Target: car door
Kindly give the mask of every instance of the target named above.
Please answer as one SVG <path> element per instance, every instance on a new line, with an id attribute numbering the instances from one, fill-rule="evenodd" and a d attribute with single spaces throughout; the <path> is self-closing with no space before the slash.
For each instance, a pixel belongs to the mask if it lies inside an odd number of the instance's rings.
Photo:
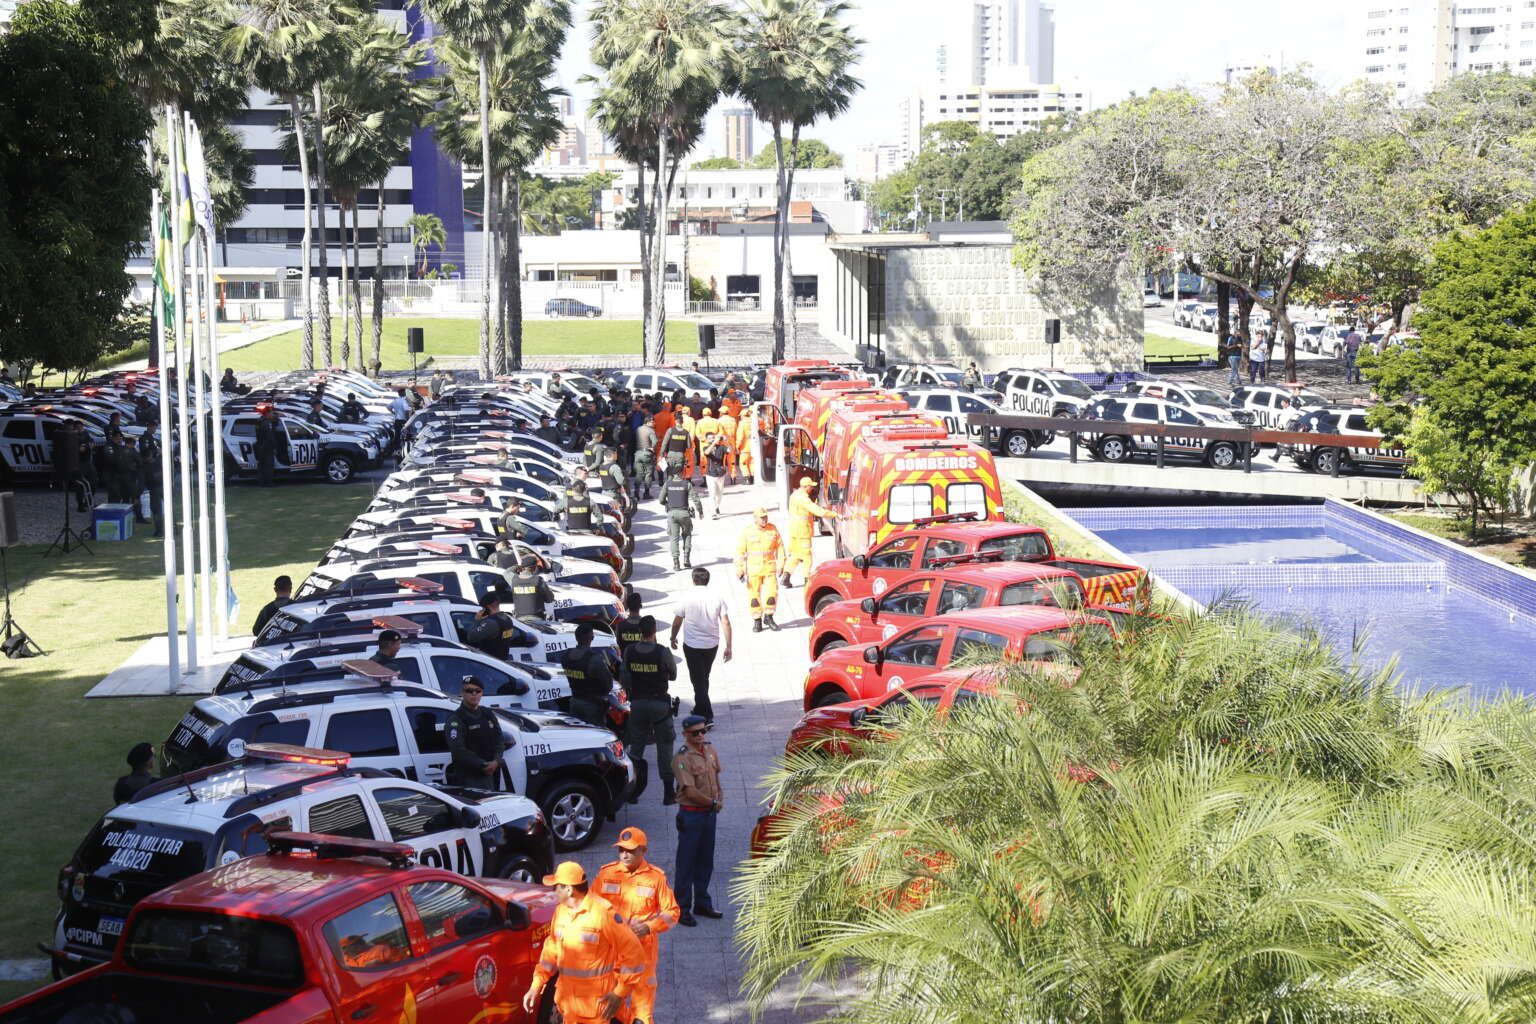
<path id="1" fill-rule="evenodd" d="M 909 580 L 889 590 L 881 597 L 875 599 L 876 611 L 874 616 L 860 615 L 854 643 L 873 643 L 892 638 L 899 632 L 921 620 L 928 612 L 935 579 L 929 575 Z"/>
<path id="2" fill-rule="evenodd" d="M 417 861 L 425 866 L 441 868 L 469 876 L 477 875 L 484 864 L 477 833 L 461 825 L 459 806 L 420 785 L 372 779 L 368 786 L 367 797 L 382 824 L 385 840 L 410 846 L 417 854 Z"/>
<path id="3" fill-rule="evenodd" d="M 964 434 L 977 441 L 983 440 L 989 433 L 995 435 L 997 431 L 974 424 L 970 417 L 974 415 L 992 413 L 998 411 L 979 399 L 961 394 L 955 398 L 957 409 L 957 418 Z"/>
<path id="4" fill-rule="evenodd" d="M 418 997 L 418 1021 L 486 1022 L 520 1015 L 520 1010 L 509 1012 L 521 999 L 522 974 L 505 961 L 504 947 L 496 939 L 506 930 L 502 909 L 488 895 L 467 885 L 440 878 L 413 882 L 404 887 L 406 900 L 416 919 L 424 945 L 423 973 L 429 985 L 426 997 Z"/>
<path id="5" fill-rule="evenodd" d="M 941 670 L 948 662 L 946 650 L 952 631 L 949 625 L 944 623 L 925 623 L 897 636 L 886 644 L 877 674 L 887 689 L 914 685 L 924 681 Z"/>
<path id="6" fill-rule="evenodd" d="M 312 427 L 295 419 L 282 419 L 280 423 L 280 434 L 286 434 L 286 444 L 283 437 L 279 438 L 279 462 L 286 462 L 287 468 L 293 471 L 302 471 L 317 468 L 319 460 L 319 435 Z"/>
<path id="7" fill-rule="evenodd" d="M 297 810 L 301 831 L 359 839 L 374 840 L 385 838 L 375 809 L 369 806 L 360 792 L 348 792 L 340 795 L 327 795 L 306 799 Z"/>
<path id="8" fill-rule="evenodd" d="M 1202 454 L 1208 442 L 1202 439 L 1186 436 L 1181 437 L 1170 436 L 1165 439 L 1165 451 L 1181 454 Z M 1164 406 L 1165 422 L 1171 427 L 1203 426 L 1203 421 L 1190 411 L 1173 405 Z"/>
<path id="9" fill-rule="evenodd" d="M 449 707 L 416 703 L 408 703 L 403 707 L 406 735 L 407 756 L 415 768 L 417 780 L 435 785 L 445 785 L 447 767 L 451 759 L 444 726 L 452 711 Z"/>
<path id="10" fill-rule="evenodd" d="M 1133 423 L 1157 423 L 1161 422 L 1159 406 L 1155 402 L 1144 401 L 1133 403 L 1126 414 L 1126 421 Z M 1131 441 L 1137 449 L 1144 451 L 1156 451 L 1156 439 L 1146 435 L 1134 435 Z"/>
<path id="11" fill-rule="evenodd" d="M 534 702 L 526 683 L 521 679 L 495 666 L 489 657 L 472 658 L 459 653 L 434 653 L 430 659 L 437 689 L 451 697 L 459 698 L 465 678 L 472 676 L 483 685 L 485 703 L 497 707 L 528 708 Z"/>
<path id="12" fill-rule="evenodd" d="M 326 972 L 336 980 L 336 1020 L 345 1021 L 396 1022 L 420 1018 L 419 1001 L 425 997 L 430 1003 L 432 986 L 408 932 L 405 917 L 394 893 L 385 893 L 368 898 L 334 916 L 320 928 L 339 970 Z"/>
<path id="13" fill-rule="evenodd" d="M 943 422 L 948 433 L 953 436 L 964 432 L 955 411 L 952 396 L 940 394 L 931 394 L 924 397 L 923 403 L 925 410 L 931 412 Z"/>
<path id="14" fill-rule="evenodd" d="M 51 470 L 51 454 L 44 450 L 37 421 L 28 419 L 14 418 L 7 421 L 1 434 L 5 448 L 5 460 L 15 473 L 43 473 Z"/>
<path id="15" fill-rule="evenodd" d="M 877 548 L 866 557 L 865 580 L 872 595 L 879 597 L 891 586 L 904 581 L 913 569 L 920 539 L 914 536 L 896 537 Z"/>
<path id="16" fill-rule="evenodd" d="M 343 751 L 351 755 L 351 767 L 374 767 L 396 775 L 414 778 L 417 766 L 410 763 L 410 758 L 401 749 L 393 705 L 387 705 L 364 708 L 349 708 L 345 705 L 327 707 L 322 744 L 323 749 Z"/>
<path id="17" fill-rule="evenodd" d="M 1051 415 L 1053 391 L 1049 383 L 1044 378 L 1036 377 L 1030 380 L 1029 412 L 1034 415 L 1047 416 Z"/>

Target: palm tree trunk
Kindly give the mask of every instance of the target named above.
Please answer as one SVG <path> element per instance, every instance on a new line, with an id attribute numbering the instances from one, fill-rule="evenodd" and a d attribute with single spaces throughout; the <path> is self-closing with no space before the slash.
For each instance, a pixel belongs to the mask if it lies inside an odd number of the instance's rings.
<path id="1" fill-rule="evenodd" d="M 373 292 L 373 333 L 372 362 L 378 365 L 381 361 L 382 328 L 384 305 L 382 274 L 384 248 L 382 231 L 385 212 L 384 187 L 384 180 L 380 179 L 377 191 L 377 218 L 378 230 L 376 234 L 374 287 Z"/>
<path id="2" fill-rule="evenodd" d="M 323 286 L 319 294 L 319 312 L 321 335 L 321 349 L 324 366 L 332 366 L 332 338 L 329 295 L 328 244 L 326 222 L 327 189 L 323 127 L 324 116 L 323 99 L 320 86 L 317 82 L 313 89 L 315 122 L 316 177 L 319 196 L 318 209 L 320 242 L 318 266 L 320 278 Z"/>
<path id="3" fill-rule="evenodd" d="M 511 235 L 508 240 L 509 270 L 508 274 L 510 358 L 510 369 L 521 370 L 523 366 L 523 328 L 520 243 L 522 208 L 522 192 L 520 176 L 514 175 L 511 184 L 510 210 Z"/>
<path id="4" fill-rule="evenodd" d="M 496 234 L 492 247 L 492 261 L 487 271 L 493 275 L 493 313 L 495 318 L 493 334 L 492 355 L 493 373 L 498 376 L 504 375 L 507 369 L 506 352 L 505 312 L 501 299 L 503 291 L 501 284 L 504 240 L 503 220 L 504 214 L 500 179 L 487 179 L 487 187 L 491 189 L 491 218 L 496 227 Z"/>
<path id="5" fill-rule="evenodd" d="M 314 369 L 314 354 L 313 321 L 314 317 L 311 272 L 312 232 L 312 198 L 307 149 L 305 144 L 302 117 L 298 96 L 295 92 L 287 97 L 289 104 L 299 159 L 303 194 L 303 223 L 301 257 L 301 287 L 304 309 L 301 356 L 304 369 Z"/>
<path id="6" fill-rule="evenodd" d="M 347 237 L 347 205 L 344 201 L 339 208 L 340 274 L 340 286 L 338 294 L 341 317 L 340 359 L 339 364 L 343 369 L 350 366 L 350 317 L 348 285 L 349 281 L 349 255 Z"/>
<path id="7" fill-rule="evenodd" d="M 772 121 L 776 159 L 776 210 L 773 239 L 774 255 L 773 320 L 773 363 L 780 363 L 785 359 L 786 348 L 784 296 L 785 269 L 784 265 L 785 249 L 783 241 L 787 234 L 788 210 L 788 192 L 782 123 L 778 118 Z"/>
<path id="8" fill-rule="evenodd" d="M 665 306 L 666 262 L 665 248 L 669 194 L 666 172 L 668 162 L 667 147 L 670 125 L 664 121 L 658 134 L 657 199 L 654 210 L 656 233 L 652 253 L 654 276 L 650 307 L 646 314 L 651 323 L 650 332 L 654 349 L 654 359 L 658 365 L 665 362 L 666 345 L 665 332 Z"/>
<path id="9" fill-rule="evenodd" d="M 780 241 L 783 256 L 779 261 L 782 278 L 780 285 L 782 290 L 784 311 L 783 324 L 787 353 L 792 357 L 798 355 L 797 340 L 797 318 L 792 267 L 790 222 L 788 215 L 792 198 L 794 178 L 798 160 L 801 126 L 797 121 L 792 127 L 790 155 L 784 174 L 784 195 L 782 202 L 785 214 Z"/>
<path id="10" fill-rule="evenodd" d="M 481 321 L 479 341 L 480 366 L 482 378 L 491 378 L 490 341 L 492 303 L 492 235 L 493 227 L 491 216 L 493 173 L 491 156 L 489 82 L 489 49 L 483 45 L 479 49 L 478 87 L 479 91 L 479 114 L 481 139 L 482 201 L 482 272 Z"/>
<path id="11" fill-rule="evenodd" d="M 352 263 L 353 273 L 352 286 L 353 320 L 355 335 L 355 347 L 358 370 L 366 373 L 363 346 L 362 301 L 360 278 L 360 263 L 361 255 L 358 237 L 360 222 L 360 207 L 355 199 L 352 208 L 353 231 L 352 236 Z"/>
<path id="12" fill-rule="evenodd" d="M 639 230 L 642 288 L 642 309 L 648 312 L 650 308 L 652 283 L 651 278 L 650 245 L 649 225 L 646 218 L 646 211 L 649 204 L 647 200 L 644 161 L 637 161 L 637 222 Z M 652 348 L 649 315 L 642 317 L 642 342 L 641 365 L 649 365 Z"/>

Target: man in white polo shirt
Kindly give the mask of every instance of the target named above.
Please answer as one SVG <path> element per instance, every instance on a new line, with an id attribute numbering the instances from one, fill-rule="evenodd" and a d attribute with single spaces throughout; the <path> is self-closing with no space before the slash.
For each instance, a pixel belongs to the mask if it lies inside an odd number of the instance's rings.
<path id="1" fill-rule="evenodd" d="M 709 589 L 710 574 L 707 568 L 697 567 L 692 570 L 693 588 L 680 599 L 671 628 L 671 650 L 677 650 L 680 639 L 694 694 L 694 703 L 691 714 L 700 715 L 713 724 L 713 713 L 709 695 L 709 683 L 712 666 L 723 639 L 723 661 L 728 662 L 732 655 L 732 631 L 726 602 L 720 595 Z"/>

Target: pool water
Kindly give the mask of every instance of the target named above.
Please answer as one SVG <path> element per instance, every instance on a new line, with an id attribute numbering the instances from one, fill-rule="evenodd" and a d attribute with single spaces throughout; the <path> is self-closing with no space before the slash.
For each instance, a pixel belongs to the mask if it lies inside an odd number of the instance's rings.
<path id="1" fill-rule="evenodd" d="M 1358 642 L 1360 664 L 1371 669 L 1383 668 L 1396 656 L 1399 678 L 1409 685 L 1432 687 L 1462 686 L 1473 696 L 1493 696 L 1505 689 L 1536 697 L 1536 619 L 1529 614 L 1536 582 L 1456 553 L 1441 560 L 1433 545 L 1379 526 L 1357 510 L 1330 506 L 1088 509 L 1063 509 L 1081 524 L 1195 600 L 1206 603 L 1225 597 L 1249 601 L 1260 611 L 1292 625 L 1319 630 L 1347 659 Z"/>

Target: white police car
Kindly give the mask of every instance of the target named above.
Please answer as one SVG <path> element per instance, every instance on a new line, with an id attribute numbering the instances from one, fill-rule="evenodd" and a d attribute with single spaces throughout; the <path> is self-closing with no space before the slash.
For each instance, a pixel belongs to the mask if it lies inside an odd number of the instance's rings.
<path id="1" fill-rule="evenodd" d="M 337 750 L 350 754 L 352 767 L 372 768 L 416 782 L 443 783 L 451 757 L 444 725 L 461 702 L 424 686 L 341 685 L 302 692 L 238 694 L 203 697 L 181 718 L 163 747 L 167 770 L 189 770 L 222 760 L 253 742 L 278 742 Z M 499 718 L 506 747 L 496 787 L 528 797 L 544 812 L 558 850 L 571 850 L 591 844 L 605 819 L 613 815 L 635 785 L 634 766 L 613 733 L 560 713 L 491 709 Z"/>
<path id="2" fill-rule="evenodd" d="M 435 516 L 422 523 L 404 521 L 382 527 L 376 532 L 338 538 L 321 562 L 353 560 L 414 541 L 433 541 L 455 545 L 487 561 L 499 538 L 492 522 L 489 529 L 483 529 L 477 521 L 449 516 Z M 520 558 L 524 552 L 545 559 L 565 558 L 573 561 L 566 569 L 555 571 L 556 579 L 565 579 L 561 572 L 588 573 L 593 569 L 586 563 L 597 563 L 616 572 L 623 571 L 623 560 L 616 545 L 603 536 L 552 529 L 546 524 L 536 525 L 522 517 L 514 517 L 524 531 L 523 538 L 511 541 Z M 602 586 L 595 581 L 573 578 L 568 581 Z"/>
<path id="3" fill-rule="evenodd" d="M 718 390 L 717 384 L 701 374 L 673 367 L 642 367 L 613 372 L 607 379 L 612 386 L 629 390 L 636 395 L 648 395 L 656 393 L 669 397 L 675 392 L 680 391 L 689 399 L 709 400 L 711 390 Z"/>
<path id="4" fill-rule="evenodd" d="M 1290 430 L 1306 411 L 1328 406 L 1328 401 L 1318 393 L 1299 386 L 1275 385 L 1245 385 L 1234 390 L 1230 401 L 1235 410 L 1248 413 L 1254 426 L 1266 429 Z"/>
<path id="5" fill-rule="evenodd" d="M 57 974 L 85 968 L 111 958 L 129 911 L 139 900 L 168 885 L 212 867 L 267 850 L 265 836 L 271 831 L 305 831 L 406 844 L 415 850 L 419 863 L 473 875 L 537 882 L 555 859 L 551 833 L 539 806 L 523 795 L 427 784 L 356 763 L 345 752 L 304 748 L 279 742 L 245 742 L 231 737 L 221 747 L 235 756 L 152 784 L 102 817 L 84 838 L 58 876 L 60 907 L 52 950 Z M 263 730 L 271 735 L 307 733 L 299 718 L 289 727 Z M 438 723 L 437 707 L 427 712 Z"/>
<path id="6" fill-rule="evenodd" d="M 1297 444 L 1282 449 L 1300 468 L 1323 474 L 1358 472 L 1367 469 L 1382 469 L 1402 473 L 1412 461 L 1404 449 L 1371 447 Z M 1379 440 L 1384 436 L 1368 424 L 1367 409 L 1360 407 L 1325 407 L 1304 412 L 1294 426 L 1295 431 L 1360 437 Z"/>
<path id="7" fill-rule="evenodd" d="M 970 417 L 979 414 L 998 414 L 1003 411 L 999 406 L 971 392 L 947 388 L 921 388 L 902 392 L 902 396 L 914 410 L 932 415 L 941 420 L 951 435 L 968 438 L 1001 454 L 1013 457 L 1023 457 L 1044 441 L 1044 432 L 1015 429 L 1003 431 L 995 427 L 983 427 L 972 422 Z"/>
<path id="8" fill-rule="evenodd" d="M 1011 412 L 1025 415 L 1069 418 L 1081 416 L 1086 405 L 1095 397 L 1093 391 L 1082 381 L 1060 370 L 1048 368 L 1040 369 L 1010 368 L 997 375 L 994 385 L 1003 395 L 1002 407 Z"/>
<path id="9" fill-rule="evenodd" d="M 9 478 L 15 476 L 32 477 L 54 473 L 53 452 L 54 444 L 64 429 L 64 420 L 69 414 L 53 414 L 52 409 L 38 410 L 21 407 L 21 412 L 14 408 L 0 412 L 0 477 Z M 105 437 L 94 425 L 87 423 L 84 430 L 94 443 L 101 443 Z"/>
<path id="10" fill-rule="evenodd" d="M 1157 456 L 1158 444 L 1157 437 L 1133 433 L 1135 424 L 1158 424 L 1176 427 L 1183 426 L 1237 429 L 1239 425 L 1228 412 L 1204 408 L 1189 408 L 1164 399 L 1138 395 L 1100 397 L 1091 403 L 1086 411 L 1088 418 L 1108 421 L 1104 432 L 1085 436 L 1093 455 L 1106 462 L 1121 463 L 1137 456 Z M 1216 468 L 1233 468 L 1240 465 L 1245 455 L 1242 442 L 1169 435 L 1164 438 L 1163 449 L 1165 457 L 1194 458 Z"/>
<path id="11" fill-rule="evenodd" d="M 474 626 L 479 608 L 478 601 L 442 592 L 437 582 L 407 577 L 380 581 L 371 588 L 360 586 L 359 591 L 290 604 L 278 610 L 253 642 L 257 645 L 287 643 L 302 638 L 350 636 L 379 627 L 377 621 L 386 617 L 402 619 L 416 624 L 425 636 L 440 636 L 463 642 Z M 514 620 L 509 661 L 549 663 L 557 660 L 561 652 L 575 646 L 573 623 Z M 615 642 L 611 632 L 594 624 L 594 646 L 607 647 Z"/>
<path id="12" fill-rule="evenodd" d="M 358 471 L 377 463 L 380 454 L 377 448 L 358 441 L 321 433 L 312 426 L 293 417 L 278 416 L 275 429 L 274 472 L 281 474 L 323 474 L 328 481 L 339 484 L 350 482 Z M 222 428 L 227 470 L 236 475 L 253 475 L 259 472 L 255 449 L 258 415 L 254 412 L 225 415 Z"/>

